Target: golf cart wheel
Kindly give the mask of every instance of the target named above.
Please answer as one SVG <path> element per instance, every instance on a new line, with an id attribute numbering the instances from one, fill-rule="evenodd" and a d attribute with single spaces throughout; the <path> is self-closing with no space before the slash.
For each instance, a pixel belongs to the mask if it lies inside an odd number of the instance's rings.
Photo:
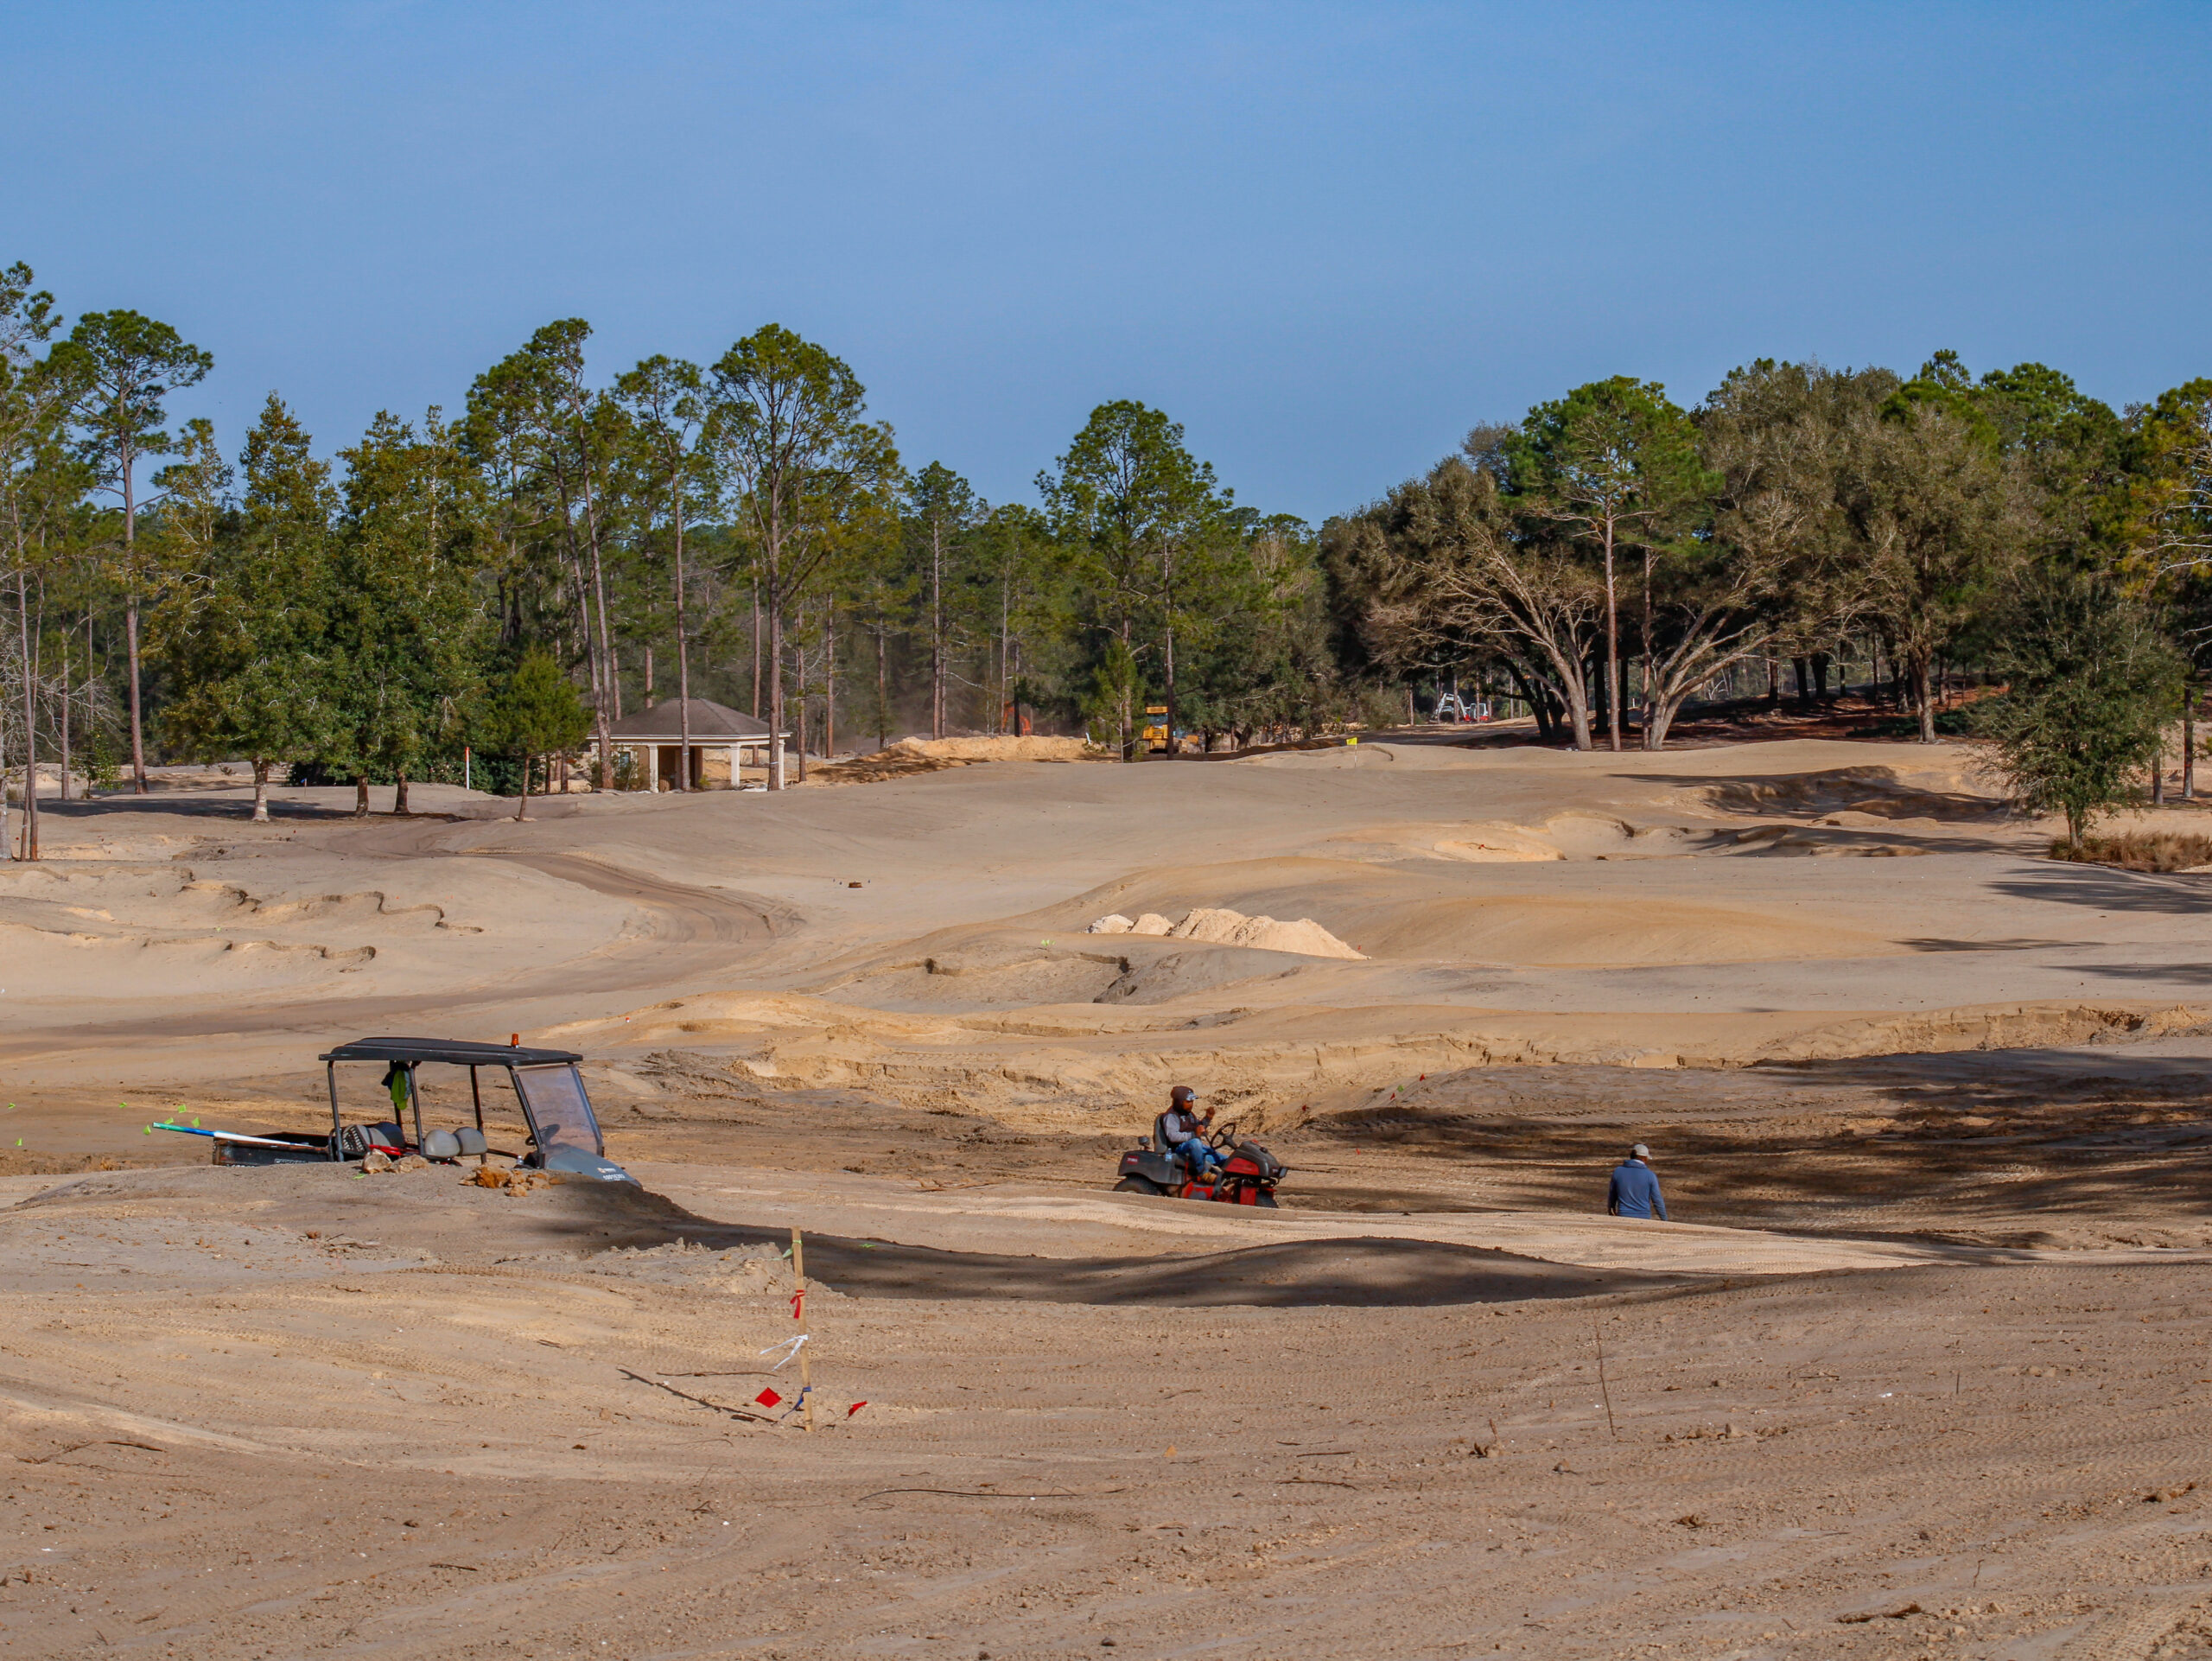
<path id="1" fill-rule="evenodd" d="M 1269 1208 L 1279 1208 L 1277 1199 L 1272 1191 L 1262 1190 L 1257 1193 L 1253 1202 L 1257 1206 Z"/>
<path id="2" fill-rule="evenodd" d="M 1124 1177 L 1115 1185 L 1115 1192 L 1138 1193 L 1157 1196 L 1163 1195 L 1166 1191 L 1157 1184 L 1144 1177 L 1131 1175 Z"/>

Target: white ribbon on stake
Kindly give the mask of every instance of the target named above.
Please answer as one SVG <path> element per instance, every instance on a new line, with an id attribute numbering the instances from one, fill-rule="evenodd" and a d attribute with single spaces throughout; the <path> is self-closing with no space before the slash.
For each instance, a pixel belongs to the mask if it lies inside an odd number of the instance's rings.
<path id="1" fill-rule="evenodd" d="M 797 1356 L 800 1348 L 810 1340 L 810 1334 L 801 1333 L 767 1347 L 757 1352 L 763 1357 L 780 1350 L 787 1352 L 771 1368 L 772 1372 L 778 1371 Z"/>

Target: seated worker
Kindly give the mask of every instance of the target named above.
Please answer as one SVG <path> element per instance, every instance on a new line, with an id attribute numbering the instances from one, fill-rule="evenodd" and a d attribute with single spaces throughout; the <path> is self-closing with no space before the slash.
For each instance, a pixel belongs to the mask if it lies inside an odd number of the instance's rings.
<path id="1" fill-rule="evenodd" d="M 1161 1149 L 1185 1164 L 1195 1179 L 1203 1180 L 1221 1166 L 1220 1155 L 1205 1141 L 1205 1133 L 1213 1117 L 1213 1109 L 1208 1108 L 1201 1117 L 1194 1109 L 1195 1093 L 1189 1086 L 1178 1085 L 1171 1091 L 1169 1107 L 1158 1122 Z"/>
<path id="2" fill-rule="evenodd" d="M 1651 1155 L 1647 1144 L 1635 1143 L 1627 1159 L 1611 1174 L 1607 1212 L 1615 1216 L 1668 1220 L 1668 1213 L 1658 1181 L 1647 1161 Z"/>

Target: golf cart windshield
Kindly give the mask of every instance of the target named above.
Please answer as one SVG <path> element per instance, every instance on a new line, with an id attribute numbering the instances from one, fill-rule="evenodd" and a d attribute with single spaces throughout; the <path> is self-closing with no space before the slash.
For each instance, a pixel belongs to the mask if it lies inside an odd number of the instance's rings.
<path id="1" fill-rule="evenodd" d="M 572 1064 L 515 1068 L 512 1078 L 525 1104 L 542 1164 L 550 1168 L 565 1168 L 554 1161 L 556 1150 L 568 1149 L 588 1156 L 594 1164 L 604 1158 L 603 1137 L 581 1079 Z"/>

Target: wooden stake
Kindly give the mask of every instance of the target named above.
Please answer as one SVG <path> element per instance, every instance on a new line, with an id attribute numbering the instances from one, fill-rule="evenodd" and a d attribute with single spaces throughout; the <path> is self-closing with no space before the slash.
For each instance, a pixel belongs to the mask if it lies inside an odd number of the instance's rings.
<path id="1" fill-rule="evenodd" d="M 2186 689 L 2183 716 L 2183 750 L 2181 793 L 2183 800 L 2194 800 L 2196 796 L 2195 755 L 2196 744 L 2196 689 L 2192 685 Z"/>
<path id="2" fill-rule="evenodd" d="M 793 1314 L 804 1326 L 804 1302 L 805 1289 L 802 1231 L 795 1225 L 791 1231 L 791 1251 L 795 1290 L 798 1294 Z M 816 1429 L 815 1413 L 810 1388 L 810 1365 L 807 1345 L 798 1346 L 798 1367 L 802 1392 L 804 1427 L 810 1433 Z"/>
<path id="3" fill-rule="evenodd" d="M 1610 1432 L 1614 1440 L 1618 1440 L 1618 1429 L 1614 1418 L 1606 1378 L 1601 1334 L 1597 1318 L 1593 1315 L 1593 1337 L 1596 1346 L 1599 1378 Z"/>

